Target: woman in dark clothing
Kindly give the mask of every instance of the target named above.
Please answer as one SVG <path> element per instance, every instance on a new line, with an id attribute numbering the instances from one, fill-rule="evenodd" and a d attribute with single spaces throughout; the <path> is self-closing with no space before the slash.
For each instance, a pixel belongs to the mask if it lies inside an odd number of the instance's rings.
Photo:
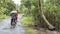
<path id="1" fill-rule="evenodd" d="M 15 24 L 13 25 L 16 25 L 17 19 L 18 18 L 18 14 L 16 10 L 12 11 L 10 15 L 11 17 L 11 26 L 12 26 L 14 22 Z"/>

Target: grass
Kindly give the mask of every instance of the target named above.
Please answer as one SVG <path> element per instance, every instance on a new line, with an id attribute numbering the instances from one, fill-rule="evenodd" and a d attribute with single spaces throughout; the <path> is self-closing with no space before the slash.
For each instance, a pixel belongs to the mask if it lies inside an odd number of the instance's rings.
<path id="1" fill-rule="evenodd" d="M 30 28 L 29 28 L 26 30 L 27 34 L 36 34 L 35 30 L 34 30 Z"/>
<path id="2" fill-rule="evenodd" d="M 33 17 L 29 17 L 23 16 L 23 21 L 22 25 L 25 26 L 33 26 L 35 23 Z M 28 33 L 26 34 L 36 34 L 35 30 L 31 28 L 27 28 L 26 32 Z"/>
<path id="3" fill-rule="evenodd" d="M 10 17 L 5 15 L 4 15 L 0 15 L 0 21 L 4 20 L 5 19 Z"/>
<path id="4" fill-rule="evenodd" d="M 33 25 L 34 25 L 34 22 L 33 17 L 23 17 L 23 21 L 22 25 L 26 26 Z"/>

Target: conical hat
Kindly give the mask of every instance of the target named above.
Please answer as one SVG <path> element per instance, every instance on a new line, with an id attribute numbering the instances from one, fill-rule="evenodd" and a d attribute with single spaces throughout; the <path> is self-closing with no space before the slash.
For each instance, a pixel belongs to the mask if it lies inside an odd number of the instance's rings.
<path id="1" fill-rule="evenodd" d="M 14 11 L 11 11 L 11 13 L 14 13 Z"/>
<path id="2" fill-rule="evenodd" d="M 10 13 L 17 13 L 17 11 L 13 11 Z"/>

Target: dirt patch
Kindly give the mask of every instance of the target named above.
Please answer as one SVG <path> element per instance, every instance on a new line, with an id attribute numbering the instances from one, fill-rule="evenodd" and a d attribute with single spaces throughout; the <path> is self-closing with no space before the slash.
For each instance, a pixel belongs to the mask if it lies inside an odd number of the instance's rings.
<path id="1" fill-rule="evenodd" d="M 60 32 L 56 31 L 52 31 L 44 29 L 45 28 L 41 28 L 38 30 L 36 30 L 37 34 L 60 34 Z"/>
<path id="2" fill-rule="evenodd" d="M 59 32 L 55 30 L 53 31 L 43 28 L 37 27 L 29 27 L 33 29 L 34 29 L 37 34 L 60 34 L 60 30 Z"/>

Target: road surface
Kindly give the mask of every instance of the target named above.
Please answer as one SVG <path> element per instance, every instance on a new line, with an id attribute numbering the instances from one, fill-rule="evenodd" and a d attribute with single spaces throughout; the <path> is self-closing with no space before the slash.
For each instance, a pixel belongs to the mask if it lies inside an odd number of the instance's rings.
<path id="1" fill-rule="evenodd" d="M 25 30 L 26 28 L 21 26 L 22 18 L 21 20 L 22 16 L 23 15 L 19 15 L 18 22 L 16 26 L 16 28 L 12 29 L 10 27 L 10 19 L 5 19 L 4 21 L 0 22 L 0 34 L 25 34 L 26 33 Z"/>

